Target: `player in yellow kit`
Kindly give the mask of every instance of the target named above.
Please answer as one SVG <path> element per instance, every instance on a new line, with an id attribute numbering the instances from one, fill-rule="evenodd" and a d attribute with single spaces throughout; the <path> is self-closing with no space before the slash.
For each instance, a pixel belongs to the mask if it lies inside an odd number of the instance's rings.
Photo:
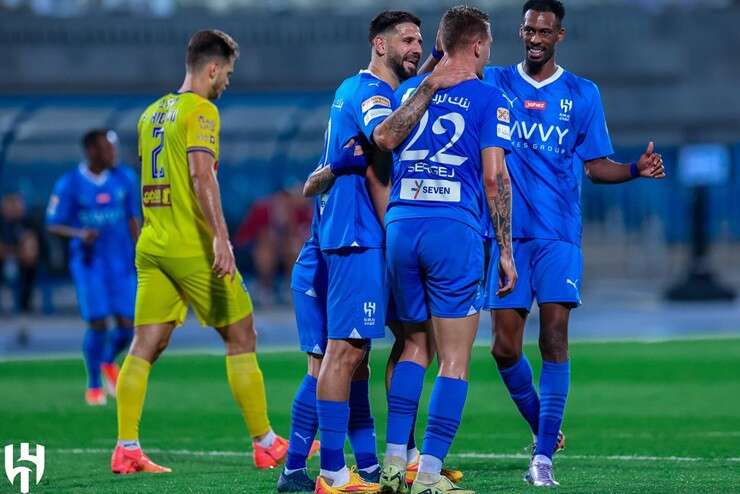
<path id="1" fill-rule="evenodd" d="M 217 99 L 227 87 L 239 53 L 236 41 L 221 31 L 210 30 L 197 32 L 188 44 L 185 79 L 178 92 L 167 94 L 149 106 L 138 121 L 138 136 L 142 183 L 143 225 L 136 250 L 138 281 L 135 314 L 135 336 L 120 373 L 117 388 L 118 442 L 111 460 L 112 472 L 122 474 L 140 472 L 165 473 L 171 470 L 155 464 L 143 453 L 139 444 L 139 428 L 150 367 L 166 347 L 174 329 L 183 322 L 190 304 L 202 324 L 214 327 L 225 341 L 227 377 L 234 397 L 241 410 L 249 433 L 253 440 L 254 461 L 257 468 L 273 468 L 287 455 L 287 442 L 272 431 L 268 418 L 263 377 L 255 356 L 256 343 L 251 300 L 241 276 L 237 270 L 222 211 L 219 187 L 216 179 L 219 151 L 219 116 L 217 108 L 211 101 Z"/>

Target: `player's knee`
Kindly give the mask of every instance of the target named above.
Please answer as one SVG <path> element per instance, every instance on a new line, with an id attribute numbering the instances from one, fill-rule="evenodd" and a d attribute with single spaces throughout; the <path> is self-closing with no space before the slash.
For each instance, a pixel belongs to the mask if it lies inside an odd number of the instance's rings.
<path id="1" fill-rule="evenodd" d="M 568 358 L 568 349 L 567 326 L 556 322 L 544 325 L 541 329 L 539 343 L 540 352 L 544 360 L 555 362 L 565 362 Z"/>
<path id="2" fill-rule="evenodd" d="M 491 348 L 491 353 L 496 363 L 498 368 L 503 369 L 511 366 L 518 362 L 521 357 L 521 349 L 514 345 L 509 341 L 503 339 L 497 338 Z"/>
<path id="3" fill-rule="evenodd" d="M 468 379 L 468 375 L 470 355 L 467 353 L 459 352 L 461 353 L 454 352 L 456 353 L 439 354 L 439 369 L 438 376 L 443 377 L 466 380 Z"/>
<path id="4" fill-rule="evenodd" d="M 325 358 L 323 365 L 330 365 L 329 372 L 346 373 L 348 369 L 353 372 L 364 359 L 366 352 L 366 345 L 359 343 L 345 341 L 341 343 L 333 344 L 330 343 L 331 347 L 326 356 L 331 358 Z"/>

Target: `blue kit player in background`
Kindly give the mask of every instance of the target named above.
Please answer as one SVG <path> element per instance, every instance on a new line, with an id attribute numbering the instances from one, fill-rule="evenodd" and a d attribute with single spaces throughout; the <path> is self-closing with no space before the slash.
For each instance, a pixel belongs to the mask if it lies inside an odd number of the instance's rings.
<path id="1" fill-rule="evenodd" d="M 336 91 L 330 113 L 322 164 L 309 178 L 308 191 L 321 193 L 318 238 L 327 272 L 327 329 L 328 341 L 317 383 L 317 404 L 319 427 L 321 434 L 321 474 L 316 480 L 315 493 L 351 492 L 376 492 L 379 486 L 349 471 L 345 465 L 343 447 L 349 426 L 357 420 L 350 416 L 350 408 L 356 409 L 361 403 L 350 396 L 350 389 L 362 384 L 363 403 L 367 401 L 367 426 L 372 425 L 366 388 L 368 379 L 352 382 L 355 371 L 366 358 L 369 340 L 384 336 L 386 304 L 388 295 L 384 254 L 385 233 L 368 190 L 367 165 L 339 167 L 346 147 L 358 142 L 388 152 L 402 142 L 421 117 L 436 89 L 455 84 L 469 75 L 442 67 L 428 78 L 413 97 L 396 110 L 393 91 L 402 81 L 415 74 L 421 55 L 420 19 L 409 13 L 398 11 L 381 12 L 371 21 L 368 38 L 371 46 L 371 60 L 367 70 L 345 80 Z"/>
<path id="2" fill-rule="evenodd" d="M 485 307 L 493 310 L 494 342 L 492 352 L 502 378 L 519 410 L 528 423 L 535 438 L 532 459 L 525 480 L 536 486 L 557 486 L 552 474 L 552 456 L 565 442 L 560 430 L 569 388 L 568 325 L 570 311 L 581 303 L 580 293 L 582 273 L 580 192 L 583 166 L 591 182 L 608 184 L 621 183 L 640 177 L 660 179 L 666 176 L 663 161 L 650 141 L 644 154 L 634 163 L 619 163 L 606 158 L 613 154 L 598 87 L 594 83 L 570 73 L 555 63 L 555 48 L 566 37 L 562 22 L 566 11 L 559 0 L 529 0 L 522 8 L 523 19 L 519 32 L 525 51 L 524 62 L 508 67 L 488 67 L 484 78 L 502 89 L 511 105 L 512 131 L 512 153 L 508 160 L 513 192 L 513 224 L 514 256 L 520 279 L 515 291 L 504 299 L 497 296 L 489 276 Z M 522 352 L 523 333 L 527 316 L 535 299 L 540 307 L 540 328 L 539 345 L 543 363 L 538 396 L 534 386 L 531 366 Z"/>
<path id="3" fill-rule="evenodd" d="M 139 229 L 140 207 L 138 200 L 137 186 L 124 171 L 114 166 L 116 153 L 106 129 L 95 129 L 85 134 L 82 142 L 86 158 L 78 167 L 62 176 L 55 185 L 47 210 L 46 222 L 49 232 L 69 239 L 69 267 L 75 286 L 81 315 L 88 325 L 84 338 L 83 351 L 88 377 L 86 400 L 89 405 L 104 405 L 107 399 L 102 387 L 101 369 L 108 392 L 114 397 L 117 372 L 115 357 L 129 345 L 133 335 L 133 322 L 136 285 L 136 276 L 134 264 L 134 248 Z M 106 318 L 114 315 L 116 328 L 108 334 Z"/>
<path id="4" fill-rule="evenodd" d="M 499 262 L 499 295 L 503 297 L 515 287 L 517 276 L 512 255 L 511 230 L 511 191 L 505 158 L 510 149 L 510 129 L 507 121 L 508 105 L 499 89 L 475 78 L 436 92 L 428 109 L 410 136 L 394 151 L 394 167 L 389 205 L 385 217 L 387 233 L 387 261 L 399 318 L 403 323 L 420 323 L 431 319 L 439 366 L 429 405 L 429 418 L 424 438 L 418 475 L 411 488 L 411 494 L 472 493 L 456 486 L 441 474 L 442 465 L 459 427 L 467 394 L 470 354 L 479 323 L 479 312 L 483 303 L 484 251 L 481 217 L 487 206 L 496 229 L 496 239 L 502 253 Z M 409 369 L 403 357 L 395 369 L 389 395 L 388 447 L 380 482 L 383 493 L 405 492 L 406 442 L 415 417 L 423 382 L 423 369 Z M 445 12 L 441 25 L 447 64 L 461 68 L 482 77 L 482 71 L 489 58 L 492 40 L 488 15 L 478 9 L 459 5 Z M 405 82 L 397 92 L 412 95 L 414 89 L 424 78 L 420 76 Z"/>

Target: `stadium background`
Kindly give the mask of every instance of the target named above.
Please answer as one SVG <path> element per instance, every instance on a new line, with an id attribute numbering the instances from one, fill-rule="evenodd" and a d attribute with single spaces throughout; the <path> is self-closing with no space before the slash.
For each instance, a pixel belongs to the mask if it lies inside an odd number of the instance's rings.
<path id="1" fill-rule="evenodd" d="M 427 49 L 431 46 L 441 13 L 454 2 L 410 0 L 401 3 L 365 0 L 0 0 L 0 195 L 22 197 L 30 223 L 37 229 L 41 246 L 30 311 L 18 310 L 18 263 L 5 248 L 0 295 L 0 360 L 78 353 L 82 331 L 73 290 L 66 268 L 64 245 L 42 233 L 43 212 L 55 179 L 82 159 L 80 137 L 90 127 L 109 127 L 117 132 L 121 162 L 135 166 L 135 122 L 147 103 L 180 85 L 184 66 L 184 47 L 193 31 L 214 26 L 231 34 L 242 47 L 229 90 L 219 102 L 222 124 L 219 177 L 227 221 L 235 235 L 246 217 L 251 219 L 238 250 L 238 260 L 259 303 L 256 314 L 262 348 L 292 348 L 297 339 L 286 289 L 285 268 L 280 266 L 260 288 L 255 272 L 262 255 L 302 240 L 300 227 L 285 235 L 282 221 L 269 216 L 277 208 L 305 208 L 296 191 L 318 159 L 332 92 L 342 78 L 366 66 L 369 51 L 365 34 L 370 17 L 385 7 L 410 9 L 421 16 Z M 724 287 L 740 286 L 740 83 L 740 70 L 732 48 L 740 45 L 740 2 L 729 0 L 574 0 L 567 2 L 567 37 L 557 53 L 560 65 L 599 84 L 617 158 L 627 161 L 636 158 L 650 139 L 663 154 L 669 177 L 660 183 L 641 181 L 619 186 L 594 186 L 584 177 L 582 195 L 586 271 L 583 283 L 584 307 L 573 313 L 571 332 L 573 340 L 655 340 L 703 337 L 737 338 L 740 327 L 740 306 L 734 301 L 675 302 L 666 299 L 666 290 L 685 279 L 690 268 L 699 274 L 714 270 Z M 492 64 L 520 62 L 522 49 L 516 34 L 520 16 L 520 1 L 473 1 L 491 14 L 494 39 Z M 174 337 L 173 348 L 218 351 L 221 341 L 191 320 Z M 703 224 L 711 249 L 707 256 L 692 260 L 693 222 Z M 718 158 L 688 162 L 685 146 L 708 144 L 706 155 Z M 715 432 L 725 431 L 737 440 L 740 423 L 736 409 Z M 707 177 L 699 191 L 688 182 L 693 171 Z M 0 404 L 0 412 L 14 419 L 13 399 Z M 489 339 L 490 322 L 484 314 L 479 339 Z M 737 370 L 738 346 L 735 340 L 726 346 Z M 529 323 L 528 340 L 536 339 L 536 310 Z M 21 436 L 1 427 L 0 441 Z M 70 398 L 81 401 L 82 377 Z M 695 282 L 697 297 L 710 294 Z M 704 208 L 695 219 L 697 197 Z M 727 393 L 738 392 L 736 377 Z M 81 376 L 82 362 L 74 370 Z"/>

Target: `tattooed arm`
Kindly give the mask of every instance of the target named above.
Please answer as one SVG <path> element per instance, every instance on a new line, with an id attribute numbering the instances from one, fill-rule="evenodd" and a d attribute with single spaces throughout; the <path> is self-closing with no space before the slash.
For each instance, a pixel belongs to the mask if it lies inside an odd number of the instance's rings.
<path id="1" fill-rule="evenodd" d="M 374 128 L 372 136 L 375 145 L 382 151 L 390 152 L 403 142 L 422 117 L 437 90 L 442 89 L 456 85 L 463 81 L 475 78 L 475 74 L 466 69 L 449 65 L 441 62 L 435 69 L 430 76 L 425 79 L 408 99 L 382 122 Z"/>
<path id="2" fill-rule="evenodd" d="M 355 138 L 351 138 L 344 146 L 339 154 L 335 157 L 336 161 L 318 168 L 311 174 L 304 185 L 303 194 L 306 197 L 314 196 L 325 192 L 331 187 L 338 176 L 352 174 L 365 175 L 368 164 L 361 145 L 357 143 Z"/>
<path id="3" fill-rule="evenodd" d="M 312 197 L 321 194 L 330 188 L 336 178 L 331 171 L 330 165 L 326 165 L 317 169 L 309 176 L 304 185 L 303 194 L 306 197 Z"/>
<path id="4" fill-rule="evenodd" d="M 517 279 L 517 274 L 513 259 L 512 234 L 511 220 L 512 216 L 512 199 L 511 184 L 505 160 L 505 153 L 503 149 L 498 147 L 489 147 L 482 150 L 482 156 L 484 176 L 484 187 L 491 217 L 495 230 L 495 237 L 500 251 L 499 264 L 499 288 L 497 292 L 497 296 L 504 296 L 512 291 Z"/>

